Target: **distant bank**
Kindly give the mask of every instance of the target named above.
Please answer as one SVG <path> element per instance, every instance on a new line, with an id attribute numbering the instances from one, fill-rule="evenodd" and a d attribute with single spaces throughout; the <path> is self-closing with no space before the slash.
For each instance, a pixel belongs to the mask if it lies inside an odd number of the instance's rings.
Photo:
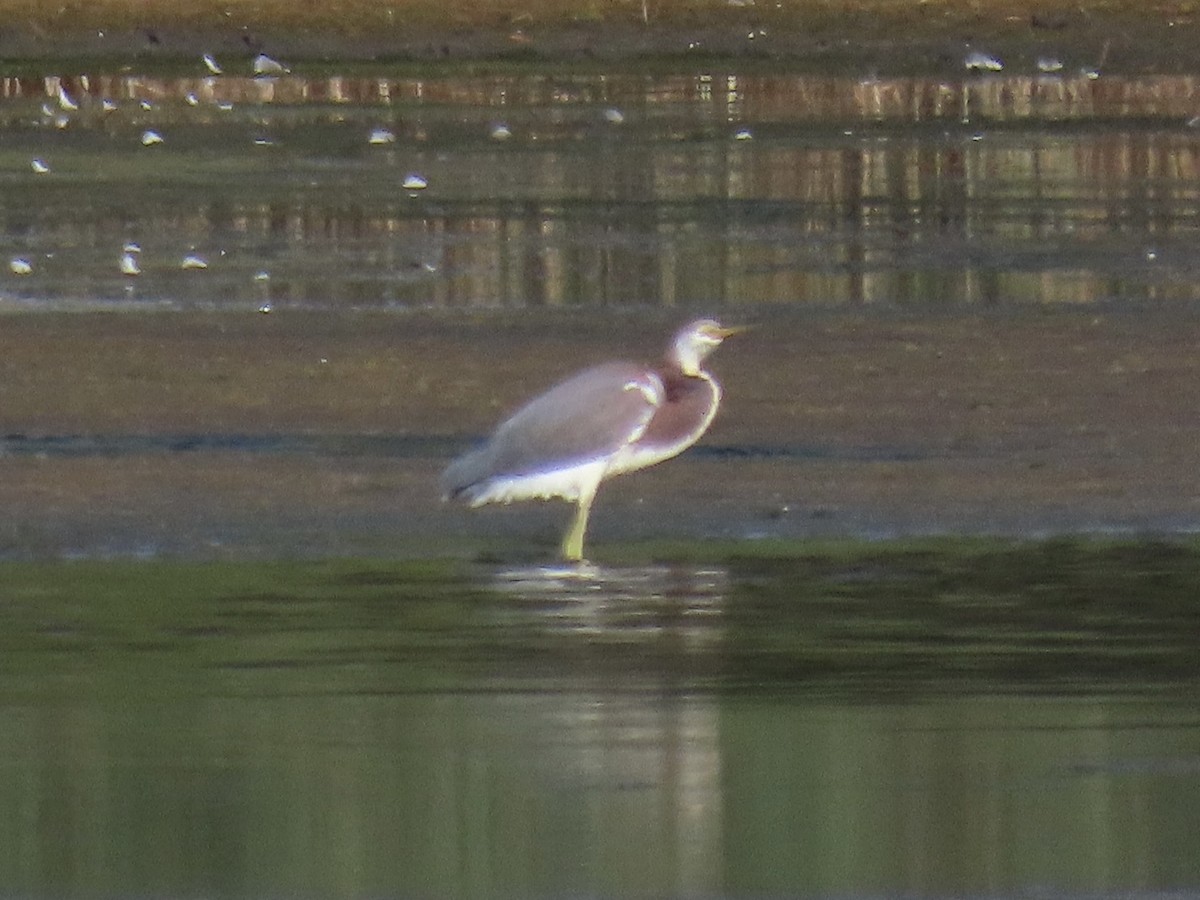
<path id="1" fill-rule="evenodd" d="M 299 4 L 289 0 L 143 0 L 90 0 L 85 4 L 6 4 L 5 27 L 0 33 L 0 58 L 11 76 L 33 66 L 179 66 L 210 52 L 233 72 L 249 72 L 250 62 L 259 52 L 305 66 L 324 63 L 597 62 L 738 60 L 741 66 L 768 65 L 887 73 L 963 71 L 966 54 L 976 49 L 1024 69 L 1045 51 L 1070 64 L 1126 72 L 1176 72 L 1194 70 L 1200 62 L 1194 39 L 1196 16 L 1189 2 L 1026 0 L 668 0 L 479 0 L 453 4 L 428 0 L 338 0 Z"/>

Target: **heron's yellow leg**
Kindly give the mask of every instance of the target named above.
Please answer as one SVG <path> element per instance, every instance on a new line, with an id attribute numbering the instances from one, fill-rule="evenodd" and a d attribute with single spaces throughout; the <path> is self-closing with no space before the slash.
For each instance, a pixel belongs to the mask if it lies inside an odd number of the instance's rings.
<path id="1" fill-rule="evenodd" d="M 583 560 L 583 541 L 592 502 L 596 494 L 594 490 L 580 496 L 572 522 L 564 537 L 561 550 L 564 560 L 571 562 L 579 562 Z"/>

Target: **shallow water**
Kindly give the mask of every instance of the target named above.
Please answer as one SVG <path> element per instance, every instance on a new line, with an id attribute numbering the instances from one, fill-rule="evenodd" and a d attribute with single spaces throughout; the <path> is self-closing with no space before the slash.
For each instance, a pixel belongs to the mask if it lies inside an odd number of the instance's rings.
<path id="1" fill-rule="evenodd" d="M 946 308 L 1193 300 L 1197 233 L 1195 77 L 1101 75 L 1076 68 L 1052 75 L 874 78 L 699 71 L 682 74 L 548 73 L 534 69 L 427 76 L 145 77 L 10 78 L 0 83 L 1 173 L 0 231 L 6 251 L 33 271 L 4 277 L 3 296 L 16 308 L 141 307 L 247 309 L 259 307 L 483 308 L 561 306 L 753 306 Z M 122 275 L 118 263 L 126 242 L 138 244 L 141 276 Z M 188 256 L 199 256 L 208 268 L 180 268 Z M 163 141 L 143 147 L 148 131 Z"/>
<path id="2" fill-rule="evenodd" d="M 1200 886 L 1193 836 L 1200 793 L 1195 551 L 1154 545 L 1120 547 L 930 544 L 908 548 L 816 548 L 806 556 L 569 569 L 500 564 L 345 562 L 215 565 L 120 563 L 12 567 L 3 612 L 0 797 L 10 813 L 0 831 L 0 885 L 20 896 L 166 895 L 443 896 L 681 895 L 932 896 L 1148 896 Z"/>

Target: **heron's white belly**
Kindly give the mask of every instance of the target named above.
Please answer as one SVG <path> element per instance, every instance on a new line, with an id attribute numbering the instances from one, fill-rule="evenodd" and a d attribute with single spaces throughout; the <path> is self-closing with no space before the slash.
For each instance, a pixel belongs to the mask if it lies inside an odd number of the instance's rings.
<path id="1" fill-rule="evenodd" d="M 593 494 L 608 468 L 608 460 L 603 458 L 559 469 L 524 475 L 503 475 L 490 478 L 480 488 L 472 490 L 470 506 L 476 507 L 489 503 L 507 503 L 520 500 L 560 498 L 576 502 L 581 496 Z"/>

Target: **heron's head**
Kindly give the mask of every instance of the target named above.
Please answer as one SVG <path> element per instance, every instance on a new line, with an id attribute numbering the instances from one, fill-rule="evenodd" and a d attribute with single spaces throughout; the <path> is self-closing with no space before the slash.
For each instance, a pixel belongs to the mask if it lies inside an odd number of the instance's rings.
<path id="1" fill-rule="evenodd" d="M 694 376 L 699 374 L 701 365 L 705 358 L 722 343 L 723 339 L 746 329 L 739 327 L 725 327 L 713 319 L 700 319 L 689 324 L 679 331 L 674 340 L 669 354 L 670 358 L 687 375 Z"/>

